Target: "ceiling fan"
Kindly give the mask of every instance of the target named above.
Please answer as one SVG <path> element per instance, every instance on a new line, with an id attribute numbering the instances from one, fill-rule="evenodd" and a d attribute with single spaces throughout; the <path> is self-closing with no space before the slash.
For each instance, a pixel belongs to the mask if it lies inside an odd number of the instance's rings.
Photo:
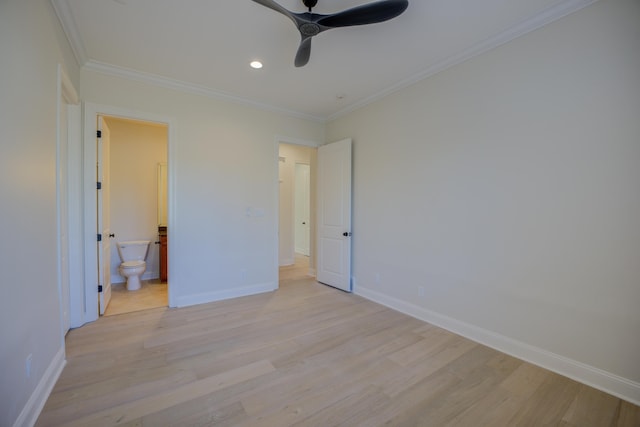
<path id="1" fill-rule="evenodd" d="M 383 0 L 359 6 L 329 15 L 312 13 L 312 8 L 316 6 L 318 0 L 302 0 L 303 4 L 308 8 L 308 12 L 300 13 L 291 12 L 272 0 L 253 0 L 253 1 L 278 12 L 290 18 L 295 24 L 301 35 L 301 41 L 294 62 L 296 67 L 301 67 L 307 64 L 310 58 L 311 38 L 322 32 L 333 28 L 362 25 L 377 23 L 386 21 L 396 17 L 405 11 L 408 6 L 408 0 Z"/>

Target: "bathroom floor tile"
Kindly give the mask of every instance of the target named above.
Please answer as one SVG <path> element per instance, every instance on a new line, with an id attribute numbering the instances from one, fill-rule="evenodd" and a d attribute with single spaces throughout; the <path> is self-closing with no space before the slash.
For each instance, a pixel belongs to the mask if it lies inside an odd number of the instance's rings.
<path id="1" fill-rule="evenodd" d="M 117 284 L 112 284 L 112 297 L 104 315 L 108 316 L 167 306 L 168 305 L 167 290 L 167 283 L 161 283 L 157 280 L 143 280 L 141 289 L 134 291 L 127 291 L 125 283 Z"/>

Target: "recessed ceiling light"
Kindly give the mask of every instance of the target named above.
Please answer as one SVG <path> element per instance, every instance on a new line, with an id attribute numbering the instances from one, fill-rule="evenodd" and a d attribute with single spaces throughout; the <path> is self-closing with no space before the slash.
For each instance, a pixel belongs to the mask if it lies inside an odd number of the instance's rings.
<path id="1" fill-rule="evenodd" d="M 255 60 L 257 61 L 252 61 L 250 64 L 251 67 L 255 69 L 261 69 L 263 66 L 262 62 Z"/>

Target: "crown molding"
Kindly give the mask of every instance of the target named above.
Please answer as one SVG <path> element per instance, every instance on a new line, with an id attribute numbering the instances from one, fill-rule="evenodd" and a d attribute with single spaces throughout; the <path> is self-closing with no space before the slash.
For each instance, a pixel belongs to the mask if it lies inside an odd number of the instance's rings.
<path id="1" fill-rule="evenodd" d="M 87 62 L 88 58 L 84 45 L 82 41 L 76 24 L 68 4 L 66 0 L 51 0 L 52 5 L 64 32 L 68 40 L 78 66 L 82 67 Z"/>
<path id="2" fill-rule="evenodd" d="M 390 87 L 364 99 L 356 102 L 326 118 L 326 123 L 335 120 L 405 88 L 488 51 L 496 48 L 530 32 L 534 31 L 594 3 L 599 0 L 567 0 L 546 9 L 532 17 L 523 21 L 496 35 L 476 44 L 471 47 L 437 62 L 428 68 Z"/>
<path id="3" fill-rule="evenodd" d="M 169 78 L 162 76 L 130 69 L 92 60 L 88 60 L 84 65 L 84 69 L 108 75 L 127 79 L 175 90 L 239 104 L 252 107 L 263 110 L 306 120 L 324 123 L 326 118 L 286 109 L 219 91 L 204 86 Z"/>

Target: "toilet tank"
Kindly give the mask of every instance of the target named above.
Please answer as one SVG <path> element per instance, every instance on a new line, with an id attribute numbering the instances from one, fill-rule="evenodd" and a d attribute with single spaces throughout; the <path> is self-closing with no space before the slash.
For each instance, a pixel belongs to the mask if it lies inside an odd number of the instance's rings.
<path id="1" fill-rule="evenodd" d="M 117 245 L 119 255 L 122 262 L 131 261 L 144 261 L 147 255 L 150 241 L 142 240 L 136 241 L 128 241 L 118 242 Z"/>

